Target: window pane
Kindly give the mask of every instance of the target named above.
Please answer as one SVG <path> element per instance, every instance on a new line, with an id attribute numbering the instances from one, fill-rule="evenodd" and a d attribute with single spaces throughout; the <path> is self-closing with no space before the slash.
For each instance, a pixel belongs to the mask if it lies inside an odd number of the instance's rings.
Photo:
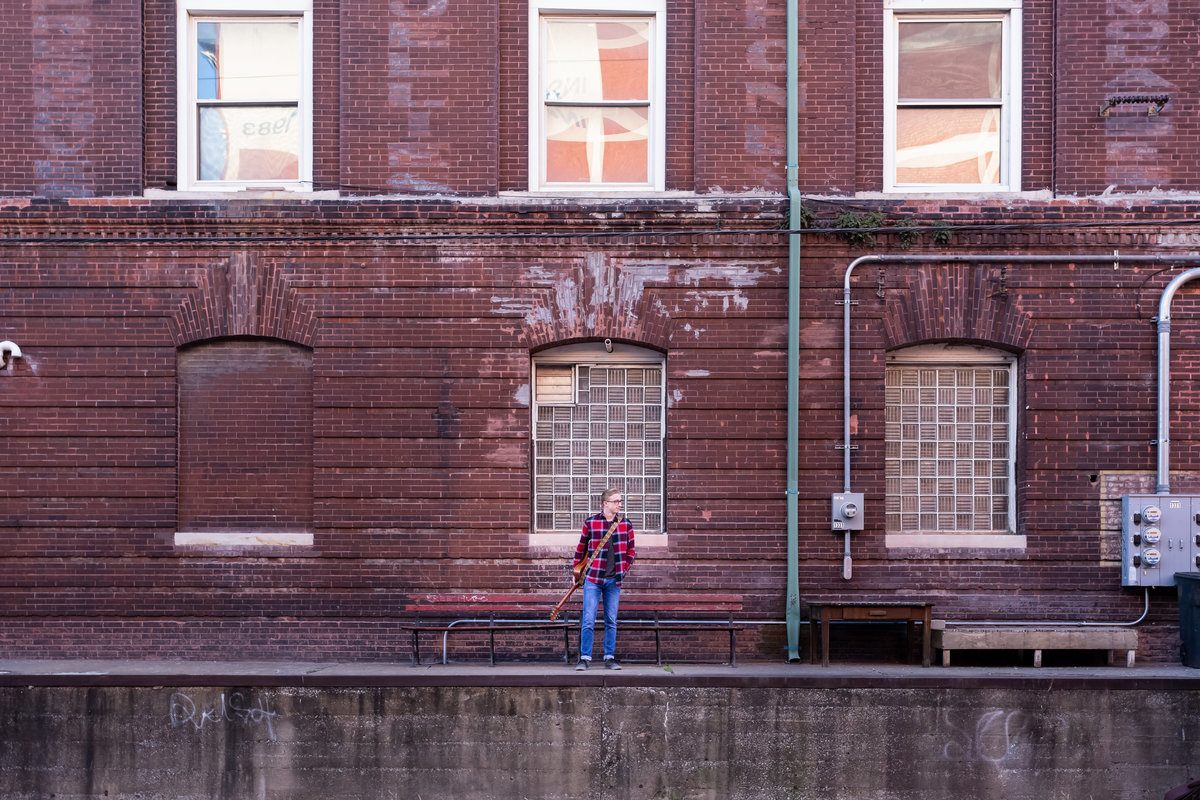
<path id="1" fill-rule="evenodd" d="M 299 22 L 282 21 L 218 21 L 197 23 L 197 99 L 234 101 L 255 100 L 275 100 L 298 101 L 300 96 Z"/>
<path id="2" fill-rule="evenodd" d="M 649 101 L 649 54 L 650 20 L 591 21 L 558 19 L 546 19 L 546 58 L 545 99 L 549 101 L 580 102 L 615 101 Z"/>
<path id="3" fill-rule="evenodd" d="M 897 183 L 928 183 L 997 184 L 1000 176 L 1000 110 L 995 108 L 900 108 L 897 113 Z"/>
<path id="4" fill-rule="evenodd" d="M 200 107 L 199 112 L 199 136 L 200 180 L 297 180 L 299 176 L 300 136 L 297 107 L 293 106 L 239 106 L 235 107 Z"/>
<path id="5" fill-rule="evenodd" d="M 589 183 L 597 182 L 616 183 L 645 183 L 648 179 L 648 108 L 547 107 L 546 112 L 546 179 L 550 182 Z"/>
<path id="6" fill-rule="evenodd" d="M 1002 95 L 1002 23 L 998 21 L 977 22 L 962 21 L 958 22 L 901 22 L 898 28 L 899 52 L 898 95 L 901 101 L 908 99 L 999 99 Z"/>

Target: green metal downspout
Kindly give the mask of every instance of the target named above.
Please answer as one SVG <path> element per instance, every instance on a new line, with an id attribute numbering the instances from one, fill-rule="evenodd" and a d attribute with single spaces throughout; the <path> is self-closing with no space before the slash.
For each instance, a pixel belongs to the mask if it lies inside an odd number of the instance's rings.
<path id="1" fill-rule="evenodd" d="M 798 569 L 798 461 L 799 347 L 800 270 L 801 236 L 793 232 L 789 235 L 788 274 L 787 449 L 786 503 L 787 569 L 786 625 L 787 633 L 787 661 L 799 660 L 800 611 Z M 798 0 L 787 0 L 787 118 L 786 122 L 787 154 L 786 178 L 789 204 L 789 230 L 798 231 L 801 226 L 801 199 L 798 187 Z"/>

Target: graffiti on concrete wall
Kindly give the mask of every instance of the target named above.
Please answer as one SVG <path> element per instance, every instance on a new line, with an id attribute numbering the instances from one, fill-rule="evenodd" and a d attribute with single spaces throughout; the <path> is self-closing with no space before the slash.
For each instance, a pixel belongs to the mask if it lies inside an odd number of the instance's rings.
<path id="1" fill-rule="evenodd" d="M 985 761 L 998 764 L 1003 762 L 1012 754 L 1023 739 L 1028 739 L 1030 732 L 1030 722 L 1027 714 L 1019 710 L 1006 711 L 997 709 L 984 712 L 977 720 L 973 730 L 965 730 L 956 726 L 949 718 L 944 719 L 946 726 L 955 732 L 956 736 L 943 747 L 942 756 L 946 759 L 972 762 Z"/>
<path id="2" fill-rule="evenodd" d="M 261 695 L 252 699 L 240 691 L 222 692 L 218 699 L 208 704 L 200 703 L 184 692 L 176 692 L 171 695 L 169 703 L 170 724 L 172 728 L 190 726 L 197 731 L 203 730 L 206 725 L 216 725 L 223 723 L 240 725 L 248 727 L 263 726 L 270 741 L 276 741 L 274 720 L 279 714 L 273 709 L 269 698 Z"/>

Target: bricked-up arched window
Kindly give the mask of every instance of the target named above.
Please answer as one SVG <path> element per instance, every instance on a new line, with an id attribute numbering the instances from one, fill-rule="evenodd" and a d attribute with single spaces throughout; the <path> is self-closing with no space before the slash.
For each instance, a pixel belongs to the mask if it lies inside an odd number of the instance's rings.
<path id="1" fill-rule="evenodd" d="M 611 486 L 623 490 L 625 511 L 641 540 L 665 533 L 664 447 L 665 443 L 665 368 L 663 356 L 655 351 L 616 342 L 609 353 L 602 342 L 563 346 L 538 353 L 533 360 L 533 515 L 535 536 L 578 536 L 585 518 L 599 510 L 599 493 Z"/>
<path id="2" fill-rule="evenodd" d="M 940 344 L 905 348 L 888 354 L 885 384 L 885 427 L 886 527 L 890 538 L 893 533 L 915 537 L 945 534 L 1003 536 L 1015 532 L 1016 362 L 1012 353 L 980 347 Z M 915 538 L 908 544 L 921 544 Z"/>
<path id="3" fill-rule="evenodd" d="M 313 456 L 313 411 L 312 354 L 309 348 L 273 340 L 238 339 L 209 342 L 182 348 L 177 352 L 178 426 L 178 479 L 177 544 L 222 545 L 311 544 L 313 525 L 312 468 Z"/>

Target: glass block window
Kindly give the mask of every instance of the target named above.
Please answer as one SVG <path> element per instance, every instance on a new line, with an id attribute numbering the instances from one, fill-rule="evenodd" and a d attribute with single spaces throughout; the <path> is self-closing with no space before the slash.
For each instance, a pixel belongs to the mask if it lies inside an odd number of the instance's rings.
<path id="1" fill-rule="evenodd" d="M 1006 533 L 1014 531 L 1014 454 L 1015 446 L 1014 365 L 1006 355 L 996 354 L 982 363 L 919 363 L 920 349 L 900 359 L 890 359 L 886 371 L 885 389 L 886 451 L 886 520 L 888 533 Z M 945 358 L 968 348 L 945 348 L 927 355 Z"/>
<path id="2" fill-rule="evenodd" d="M 599 494 L 612 485 L 624 492 L 624 511 L 638 533 L 662 534 L 664 525 L 664 468 L 665 406 L 664 371 L 661 362 L 650 364 L 586 363 L 568 364 L 535 364 L 533 501 L 536 533 L 578 533 L 587 517 L 599 510 Z"/>

